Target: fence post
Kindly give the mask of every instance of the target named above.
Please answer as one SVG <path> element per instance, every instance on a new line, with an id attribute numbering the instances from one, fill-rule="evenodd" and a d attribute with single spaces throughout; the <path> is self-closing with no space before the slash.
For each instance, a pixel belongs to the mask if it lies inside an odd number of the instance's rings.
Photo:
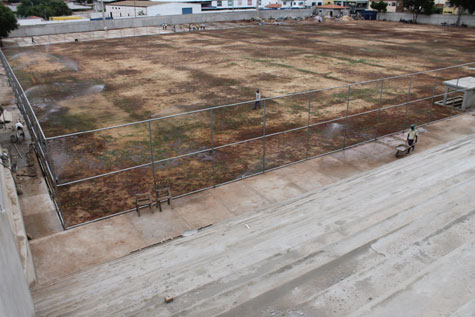
<path id="1" fill-rule="evenodd" d="M 406 108 L 403 123 L 402 130 L 402 134 L 404 134 L 405 129 L 406 125 L 408 110 L 408 109 L 410 98 L 411 91 L 413 80 L 414 75 L 412 75 L 410 79 L 410 83 L 409 85 L 407 99 L 406 104 Z"/>
<path id="2" fill-rule="evenodd" d="M 345 125 L 344 138 L 343 149 L 347 148 L 346 147 L 346 140 L 347 136 L 348 122 L 349 106 L 350 102 L 351 89 L 351 85 L 348 85 L 347 105 L 347 107 L 345 119 Z"/>
<path id="3" fill-rule="evenodd" d="M 263 121 L 263 149 L 262 165 L 262 170 L 263 174 L 265 172 L 266 164 L 266 100 L 264 100 L 264 104 Z"/>
<path id="4" fill-rule="evenodd" d="M 384 86 L 384 78 L 381 82 L 380 94 L 379 103 L 378 111 L 377 116 L 377 122 L 375 132 L 375 140 L 377 140 L 378 134 L 378 130 L 380 119 L 380 114 L 382 106 L 382 97 Z"/>
<path id="5" fill-rule="evenodd" d="M 148 121 L 149 140 L 150 147 L 150 151 L 152 166 L 153 180 L 154 188 L 154 192 L 157 186 L 156 177 L 156 173 L 154 163 L 153 144 L 152 136 L 151 121 Z"/>
<path id="6" fill-rule="evenodd" d="M 310 125 L 311 107 L 311 94 L 309 94 L 308 103 L 308 117 L 307 130 L 306 139 L 307 137 L 306 144 L 306 159 L 307 161 L 309 156 L 310 138 Z"/>
<path id="7" fill-rule="evenodd" d="M 436 88 L 439 74 L 439 71 L 437 71 L 436 76 L 434 82 L 432 94 L 431 104 L 430 108 L 429 121 L 430 123 L 432 120 L 432 114 L 434 101 Z"/>
<path id="8" fill-rule="evenodd" d="M 457 93 L 459 86 L 458 88 L 460 78 L 460 74 L 461 68 L 463 66 L 459 66 L 457 69 L 457 80 L 456 91 Z"/>
<path id="9" fill-rule="evenodd" d="M 213 116 L 213 111 L 211 108 L 210 113 L 210 124 L 211 142 L 212 160 L 212 167 L 213 183 L 213 187 L 216 187 L 216 183 L 215 166 L 215 158 L 214 151 L 215 153 L 214 146 L 214 135 Z"/>
<path id="10" fill-rule="evenodd" d="M 54 190 L 56 194 L 56 204 L 58 208 L 58 215 L 60 219 L 61 224 L 63 228 L 63 230 L 67 230 L 68 228 L 64 220 L 64 218 L 62 212 L 62 206 L 61 199 L 58 188 L 58 183 L 56 177 L 53 181 L 53 184 Z"/>

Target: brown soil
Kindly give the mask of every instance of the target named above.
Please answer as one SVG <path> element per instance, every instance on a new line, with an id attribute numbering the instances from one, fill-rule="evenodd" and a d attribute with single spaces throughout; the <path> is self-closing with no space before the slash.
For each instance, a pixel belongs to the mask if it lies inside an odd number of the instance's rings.
<path id="1" fill-rule="evenodd" d="M 382 22 L 355 22 L 318 24 L 305 21 L 299 23 L 243 28 L 106 40 L 6 50 L 13 68 L 35 106 L 47 136 L 57 135 L 159 117 L 170 114 L 254 99 L 255 88 L 260 88 L 265 97 L 275 96 L 433 69 L 461 63 L 474 61 L 475 35 L 472 30 Z M 264 165 L 266 169 L 324 153 L 396 131 L 413 122 L 419 124 L 451 115 L 453 110 L 433 106 L 426 101 L 407 107 L 403 106 L 332 122 L 294 132 L 266 138 L 264 163 L 262 139 L 155 165 L 156 179 L 162 185 L 171 186 L 174 196 L 214 185 L 212 156 L 215 160 L 214 173 L 217 184 L 262 171 Z M 151 158 L 147 123 L 51 141 L 48 149 L 59 182 L 71 181 L 149 162 Z M 131 208 L 136 193 L 150 190 L 154 184 L 151 166 L 60 188 L 61 207 L 67 223 L 71 225 Z M 310 94 L 310 118 L 308 117 L 309 95 L 280 98 L 266 103 L 266 134 L 285 130 L 341 117 L 347 110 L 347 87 Z M 435 86 L 436 93 L 442 93 L 442 81 L 458 77 L 457 70 L 448 70 L 441 73 L 415 76 L 412 80 L 405 78 L 385 81 L 383 95 L 380 101 L 381 82 L 352 86 L 349 115 L 384 106 L 402 104 L 408 100 L 408 86 L 412 84 L 410 100 L 431 96 Z M 210 112 L 201 113 L 151 122 L 154 160 L 158 160 L 211 147 Z M 214 146 L 261 136 L 263 132 L 263 110 L 252 111 L 253 102 L 213 111 Z"/>

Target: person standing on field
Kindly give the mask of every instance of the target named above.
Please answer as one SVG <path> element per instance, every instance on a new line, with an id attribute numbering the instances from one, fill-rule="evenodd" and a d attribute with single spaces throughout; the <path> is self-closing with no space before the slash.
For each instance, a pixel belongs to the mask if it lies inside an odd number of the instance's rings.
<path id="1" fill-rule="evenodd" d="M 260 110 L 261 109 L 261 105 L 260 101 L 261 97 L 261 94 L 258 88 L 256 91 L 256 98 L 253 110 L 256 110 L 258 106 Z"/>
<path id="2" fill-rule="evenodd" d="M 418 130 L 416 128 L 414 124 L 411 124 L 411 127 L 408 133 L 407 140 L 409 147 L 407 151 L 407 153 L 410 153 L 411 147 L 414 152 L 415 148 L 415 143 L 417 143 L 418 134 Z"/>

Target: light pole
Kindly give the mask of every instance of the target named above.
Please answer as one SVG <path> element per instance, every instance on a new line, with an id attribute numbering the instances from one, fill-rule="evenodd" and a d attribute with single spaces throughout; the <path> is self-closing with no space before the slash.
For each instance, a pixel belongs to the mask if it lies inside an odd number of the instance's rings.
<path id="1" fill-rule="evenodd" d="M 101 7 L 102 7 L 101 9 L 102 13 L 103 29 L 106 30 L 107 30 L 105 23 L 104 5 L 104 0 L 101 0 Z"/>

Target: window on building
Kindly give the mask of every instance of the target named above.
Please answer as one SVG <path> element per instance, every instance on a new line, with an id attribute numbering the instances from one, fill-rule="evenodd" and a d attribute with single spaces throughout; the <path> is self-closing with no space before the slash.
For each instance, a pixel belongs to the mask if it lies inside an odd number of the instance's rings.
<path id="1" fill-rule="evenodd" d="M 252 0 L 248 0 L 248 6 L 252 6 Z"/>
<path id="2" fill-rule="evenodd" d="M 287 5 L 287 2 L 285 1 L 284 0 L 283 5 Z"/>
<path id="3" fill-rule="evenodd" d="M 222 6 L 222 1 L 220 0 L 217 1 L 217 6 L 220 7 Z"/>
<path id="4" fill-rule="evenodd" d="M 233 6 L 233 0 L 228 0 L 228 6 L 231 7 Z"/>
<path id="5" fill-rule="evenodd" d="M 396 2 L 392 2 L 392 6 L 396 6 Z"/>
<path id="6" fill-rule="evenodd" d="M 316 6 L 316 2 L 312 2 L 312 6 Z"/>

